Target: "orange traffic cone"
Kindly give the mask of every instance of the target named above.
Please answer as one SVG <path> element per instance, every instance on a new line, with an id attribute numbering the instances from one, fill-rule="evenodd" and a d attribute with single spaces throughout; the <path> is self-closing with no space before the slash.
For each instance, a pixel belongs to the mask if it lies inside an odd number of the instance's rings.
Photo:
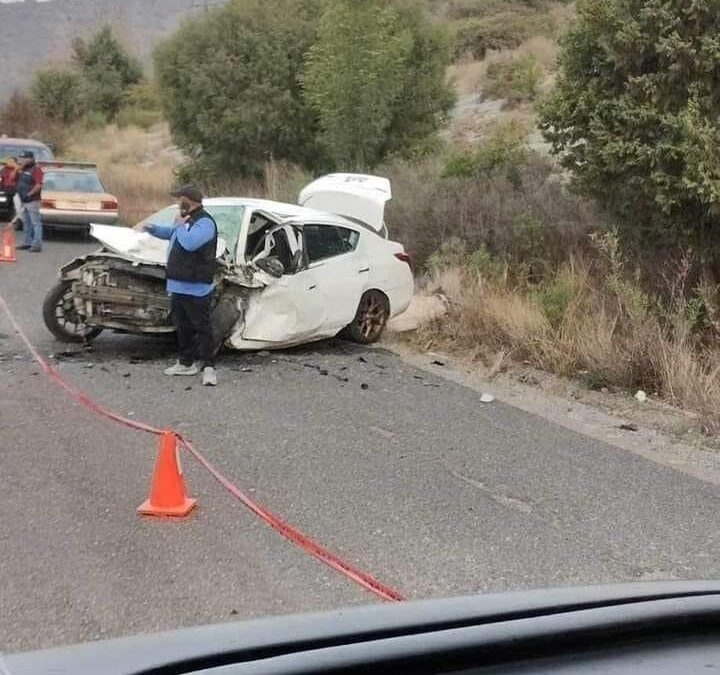
<path id="1" fill-rule="evenodd" d="M 187 496 L 178 454 L 178 439 L 176 433 L 172 431 L 164 431 L 160 437 L 159 450 L 151 485 L 149 498 L 137 508 L 137 512 L 143 515 L 184 517 L 196 506 L 197 502 Z"/>
<path id="2" fill-rule="evenodd" d="M 2 230 L 0 237 L 0 262 L 16 262 L 15 234 L 14 223 Z"/>

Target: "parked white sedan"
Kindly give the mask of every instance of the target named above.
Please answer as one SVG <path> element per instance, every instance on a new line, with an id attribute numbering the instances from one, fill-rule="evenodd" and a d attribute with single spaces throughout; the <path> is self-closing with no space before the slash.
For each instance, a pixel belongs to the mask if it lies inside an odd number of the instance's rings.
<path id="1" fill-rule="evenodd" d="M 413 292 L 413 277 L 409 258 L 401 244 L 388 240 L 384 217 L 385 205 L 392 195 L 387 179 L 351 174 L 334 174 L 317 180 L 302 191 L 299 205 L 242 198 L 208 198 L 204 204 L 219 226 L 217 285 L 212 320 L 217 341 L 237 349 L 279 348 L 330 337 L 342 332 L 364 344 L 378 340 L 388 320 L 408 308 Z M 165 287 L 166 243 L 136 230 L 94 225 L 90 233 L 104 246 L 100 251 L 77 259 L 62 268 L 59 281 L 45 299 L 44 316 L 47 327 L 59 339 L 72 342 L 90 341 L 106 328 L 131 333 L 164 333 L 173 331 Z M 178 206 L 169 206 L 146 220 L 160 225 L 173 222 Z"/>

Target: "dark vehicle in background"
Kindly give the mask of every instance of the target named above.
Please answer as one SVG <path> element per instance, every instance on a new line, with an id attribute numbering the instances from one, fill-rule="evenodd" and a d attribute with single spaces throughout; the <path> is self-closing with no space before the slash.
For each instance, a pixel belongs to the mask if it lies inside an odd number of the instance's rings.
<path id="1" fill-rule="evenodd" d="M 31 139 L 11 138 L 3 136 L 0 139 L 0 158 L 11 157 L 18 157 L 22 152 L 29 151 L 33 152 L 37 162 L 54 161 L 54 155 L 49 146 L 39 141 Z"/>
<path id="2" fill-rule="evenodd" d="M 5 136 L 0 136 L 0 160 L 10 157 L 16 158 L 22 153 L 26 151 L 31 151 L 35 156 L 36 161 L 39 163 L 52 161 L 54 157 L 52 150 L 46 144 L 32 139 L 12 138 Z M 15 212 L 12 196 L 5 191 L 0 185 L 0 221 L 11 221 L 15 214 Z"/>

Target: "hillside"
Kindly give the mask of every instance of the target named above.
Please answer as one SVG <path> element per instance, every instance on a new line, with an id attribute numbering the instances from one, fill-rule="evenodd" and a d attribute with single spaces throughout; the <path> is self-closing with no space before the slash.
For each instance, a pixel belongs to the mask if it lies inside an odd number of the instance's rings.
<path id="1" fill-rule="evenodd" d="M 197 0 L 125 0 L 121 3 L 114 0 L 55 0 L 40 3 L 27 0 L 22 2 L 0 4 L 0 52 L 2 56 L 2 77 L 0 81 L 0 98 L 8 96 L 15 88 L 22 88 L 28 83 L 30 73 L 43 64 L 64 59 L 68 54 L 72 40 L 76 37 L 90 37 L 101 24 L 110 23 L 116 33 L 135 55 L 147 64 L 155 44 L 160 38 L 174 30 L 185 17 L 200 10 L 202 3 Z"/>

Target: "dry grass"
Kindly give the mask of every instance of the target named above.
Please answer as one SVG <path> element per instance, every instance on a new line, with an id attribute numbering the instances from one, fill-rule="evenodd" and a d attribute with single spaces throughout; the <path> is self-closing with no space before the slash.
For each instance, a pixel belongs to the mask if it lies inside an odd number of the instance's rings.
<path id="1" fill-rule="evenodd" d="M 129 224 L 133 224 L 168 204 L 171 200 L 169 193 L 174 183 L 174 171 L 181 159 L 172 145 L 166 125 L 159 125 L 147 131 L 136 127 L 119 127 L 111 125 L 101 129 L 89 131 L 76 131 L 71 140 L 66 155 L 74 159 L 96 162 L 99 168 L 101 176 L 108 190 L 118 198 L 120 209 L 121 219 Z"/>
<path id="2" fill-rule="evenodd" d="M 577 15 L 576 4 L 575 2 L 555 2 L 550 5 L 549 12 L 556 26 L 558 34 L 561 34 L 566 31 L 570 24 L 575 20 Z"/>
<path id="3" fill-rule="evenodd" d="M 464 59 L 451 66 L 448 71 L 449 76 L 455 86 L 458 96 L 461 97 L 479 93 L 483 81 L 485 76 L 486 66 L 485 60 L 476 60 Z"/>
<path id="4" fill-rule="evenodd" d="M 92 131 L 75 131 L 65 154 L 68 158 L 96 162 L 107 189 L 118 198 L 122 223 L 133 224 L 172 202 L 169 192 L 176 183 L 175 171 L 182 161 L 182 156 L 172 144 L 167 125 L 159 124 L 147 130 L 131 126 L 121 128 L 115 125 Z M 201 179 L 197 180 L 208 196 L 247 196 L 294 202 L 300 190 L 310 179 L 306 173 L 294 167 L 275 162 L 267 164 L 264 180 L 240 179 L 207 182 Z"/>
<path id="5" fill-rule="evenodd" d="M 446 316 L 422 327 L 418 333 L 419 344 L 472 354 L 486 364 L 491 371 L 498 372 L 512 363 L 524 363 L 564 376 L 578 377 L 594 389 L 603 386 L 633 390 L 641 388 L 676 405 L 698 413 L 707 429 L 716 432 L 720 429 L 720 350 L 714 346 L 717 335 L 703 335 L 693 323 L 688 302 L 677 297 L 665 301 L 645 295 L 630 282 L 622 284 L 613 283 L 614 272 L 603 275 L 582 260 L 564 266 L 543 285 L 533 286 L 510 282 L 507 274 L 490 278 L 460 267 L 452 267 L 437 273 L 430 282 L 429 290 L 442 292 L 449 300 L 450 310 Z"/>

